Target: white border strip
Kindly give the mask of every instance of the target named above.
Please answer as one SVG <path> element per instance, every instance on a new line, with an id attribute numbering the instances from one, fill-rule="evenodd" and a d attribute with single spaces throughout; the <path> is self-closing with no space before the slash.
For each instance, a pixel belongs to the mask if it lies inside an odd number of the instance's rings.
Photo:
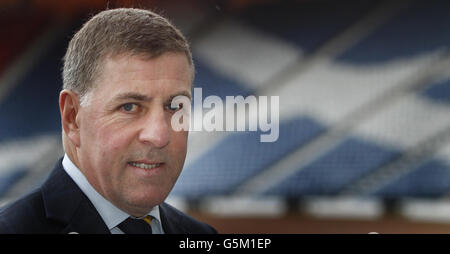
<path id="1" fill-rule="evenodd" d="M 403 201 L 400 207 L 400 213 L 407 218 L 416 221 L 423 221 L 445 223 L 450 223 L 450 200 L 438 200 L 416 199 L 411 199 Z"/>
<path id="2" fill-rule="evenodd" d="M 363 219 L 377 219 L 384 215 L 385 211 L 384 204 L 380 200 L 376 199 L 372 199 L 357 197 L 342 197 L 328 198 L 318 197 L 316 198 L 309 198 L 309 199 L 304 206 L 305 206 L 306 213 L 310 214 L 311 216 L 323 218 L 340 218 Z"/>
<path id="3" fill-rule="evenodd" d="M 200 205 L 200 210 L 213 215 L 221 217 L 236 217 L 240 216 L 263 217 L 278 217 L 284 215 L 287 210 L 287 205 L 282 199 L 275 197 L 260 197 L 262 198 L 239 196 L 241 197 L 216 197 L 206 198 Z"/>

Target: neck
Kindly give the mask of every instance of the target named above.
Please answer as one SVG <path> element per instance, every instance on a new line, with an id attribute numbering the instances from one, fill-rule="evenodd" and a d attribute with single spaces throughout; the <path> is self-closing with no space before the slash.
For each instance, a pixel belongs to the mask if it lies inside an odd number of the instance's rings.
<path id="1" fill-rule="evenodd" d="M 77 155 L 75 147 L 70 143 L 70 139 L 69 141 L 64 133 L 63 136 L 63 147 L 66 154 L 75 166 L 81 171 L 82 171 L 81 167 L 80 166 L 79 159 Z"/>

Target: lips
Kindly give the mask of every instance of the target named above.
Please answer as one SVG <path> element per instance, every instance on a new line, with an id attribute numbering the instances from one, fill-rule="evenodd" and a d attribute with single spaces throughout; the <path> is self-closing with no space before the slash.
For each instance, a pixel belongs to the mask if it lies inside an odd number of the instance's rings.
<path id="1" fill-rule="evenodd" d="M 135 161 L 131 161 L 133 162 L 128 162 L 128 164 L 134 167 L 143 169 L 147 169 L 147 170 L 156 168 L 162 165 L 164 163 L 149 162 Z"/>

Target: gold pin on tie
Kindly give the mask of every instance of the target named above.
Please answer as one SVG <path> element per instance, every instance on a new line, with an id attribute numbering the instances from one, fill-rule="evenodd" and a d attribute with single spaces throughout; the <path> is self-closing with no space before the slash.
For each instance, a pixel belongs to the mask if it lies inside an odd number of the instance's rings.
<path id="1" fill-rule="evenodd" d="M 151 226 L 152 226 L 151 221 L 151 216 L 147 216 L 142 219 L 149 224 Z"/>

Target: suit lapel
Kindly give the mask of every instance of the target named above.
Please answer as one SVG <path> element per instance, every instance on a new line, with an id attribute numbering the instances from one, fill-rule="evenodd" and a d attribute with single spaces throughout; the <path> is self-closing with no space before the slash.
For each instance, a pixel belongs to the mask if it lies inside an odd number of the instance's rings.
<path id="1" fill-rule="evenodd" d="M 165 234 L 186 234 L 190 233 L 183 227 L 182 219 L 180 215 L 176 212 L 176 210 L 166 203 L 162 203 L 159 207 L 160 211 L 161 223 Z"/>
<path id="2" fill-rule="evenodd" d="M 74 232 L 82 234 L 110 234 L 110 232 L 100 216 L 93 206 L 87 198 L 81 202 L 70 221 L 67 227 L 62 230 L 61 233 L 67 233 Z"/>
<path id="3" fill-rule="evenodd" d="M 65 171 L 62 166 L 62 158 L 56 166 L 45 183 L 42 188 L 43 200 L 47 218 L 61 223 L 63 229 L 61 233 L 77 232 L 78 233 L 94 233 L 109 234 L 110 232 L 100 216 L 90 201 Z"/>

